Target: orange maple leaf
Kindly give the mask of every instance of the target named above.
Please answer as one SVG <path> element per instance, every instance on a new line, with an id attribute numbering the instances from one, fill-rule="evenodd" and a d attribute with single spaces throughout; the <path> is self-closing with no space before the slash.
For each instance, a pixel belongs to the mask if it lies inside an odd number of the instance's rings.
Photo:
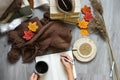
<path id="1" fill-rule="evenodd" d="M 35 22 L 32 23 L 32 22 L 27 23 L 30 24 L 28 26 L 29 30 L 32 30 L 30 31 L 36 32 L 36 31 L 38 28 L 37 23 Z"/>
<path id="2" fill-rule="evenodd" d="M 85 19 L 82 19 L 82 20 L 78 22 L 78 26 L 81 28 L 85 28 L 83 29 L 88 28 L 88 23 L 89 22 L 85 21 Z"/>
<path id="3" fill-rule="evenodd" d="M 81 9 L 81 10 L 83 14 L 86 14 L 86 12 L 91 13 L 91 8 L 86 5 Z"/>
<path id="4" fill-rule="evenodd" d="M 80 32 L 82 36 L 88 36 L 89 34 L 89 33 L 88 29 L 81 29 Z"/>

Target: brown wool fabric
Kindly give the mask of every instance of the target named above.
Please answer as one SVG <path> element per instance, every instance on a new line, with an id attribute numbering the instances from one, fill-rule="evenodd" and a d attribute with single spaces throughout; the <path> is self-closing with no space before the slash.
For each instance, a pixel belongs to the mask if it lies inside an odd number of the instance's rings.
<path id="1" fill-rule="evenodd" d="M 20 50 L 19 49 L 12 46 L 12 48 L 10 52 L 8 54 L 9 58 L 8 56 L 8 60 L 12 63 L 14 63 L 18 61 L 20 57 Z"/>
<path id="2" fill-rule="evenodd" d="M 9 39 L 12 43 L 12 46 L 15 46 L 13 47 L 12 48 L 8 54 L 8 60 L 13 63 L 14 63 L 18 60 L 20 55 L 22 55 L 23 62 L 30 62 L 37 56 L 44 55 L 46 51 L 50 49 L 51 50 L 59 52 L 57 51 L 63 51 L 68 49 L 69 48 L 72 36 L 71 34 L 71 30 L 68 26 L 68 25 L 63 22 L 59 21 L 52 21 L 45 15 L 49 15 L 47 14 L 45 14 L 43 19 L 39 20 L 38 18 L 34 18 L 31 20 L 30 21 L 33 22 L 37 22 L 38 27 L 39 27 L 37 31 L 31 40 L 27 41 L 26 40 L 22 38 L 24 34 L 23 32 L 26 30 L 28 30 L 28 23 L 29 21 L 23 22 L 23 23 L 19 25 L 16 29 L 9 32 L 8 35 Z"/>

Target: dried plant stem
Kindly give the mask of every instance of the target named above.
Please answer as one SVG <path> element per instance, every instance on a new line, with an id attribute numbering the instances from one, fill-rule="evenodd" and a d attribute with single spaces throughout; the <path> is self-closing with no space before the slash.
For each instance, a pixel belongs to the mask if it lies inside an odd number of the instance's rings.
<path id="1" fill-rule="evenodd" d="M 120 80 L 120 76 L 118 71 L 118 67 L 114 54 L 111 43 L 110 42 L 109 33 L 108 35 L 107 28 L 106 30 L 106 34 L 107 36 L 106 41 L 107 41 L 110 52 L 111 57 L 112 59 L 112 63 L 110 60 L 111 65 L 112 65 L 113 60 L 115 64 L 114 65 L 115 72 L 117 80 Z M 105 23 L 103 16 L 102 17 L 102 18 Z M 106 28 L 106 26 L 104 27 Z M 113 66 L 111 66 L 111 67 L 112 67 Z M 113 77 L 114 77 L 114 76 L 113 75 Z"/>
<path id="2" fill-rule="evenodd" d="M 90 0 L 92 6 L 94 10 L 95 17 L 93 23 L 92 21 L 90 25 L 89 25 L 91 29 L 95 30 L 101 34 L 104 39 L 105 39 L 108 44 L 109 50 L 110 50 L 109 55 L 110 69 L 111 67 L 112 73 L 116 72 L 115 73 L 117 80 L 120 80 L 120 79 L 119 75 L 120 77 L 118 70 L 118 66 L 116 61 L 115 58 L 112 47 L 110 41 L 109 35 L 107 31 L 107 30 L 103 16 L 103 10 L 100 0 L 98 3 L 98 0 Z M 115 80 L 114 78 L 115 78 L 114 74 L 112 74 L 112 79 Z M 96 27 L 93 27 L 94 26 Z"/>
<path id="3" fill-rule="evenodd" d="M 113 62 L 114 60 L 115 65 L 114 63 L 115 68 L 114 66 L 116 76 L 117 78 L 117 80 L 120 80 L 118 69 L 118 66 L 116 61 L 115 58 L 112 48 L 110 41 L 109 39 L 107 42 L 109 47 L 112 59 Z"/>

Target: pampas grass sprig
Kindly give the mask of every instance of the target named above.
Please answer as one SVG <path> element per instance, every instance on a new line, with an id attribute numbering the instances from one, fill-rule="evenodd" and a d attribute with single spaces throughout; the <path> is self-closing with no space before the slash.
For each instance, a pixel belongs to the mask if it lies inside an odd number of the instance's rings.
<path id="1" fill-rule="evenodd" d="M 114 73 L 112 69 L 112 64 L 114 63 L 115 68 L 114 66 L 114 68 L 117 80 L 120 80 L 120 76 L 118 70 L 118 66 L 115 58 L 114 55 L 110 41 L 110 40 L 106 27 L 105 22 L 103 16 L 103 9 L 101 4 L 99 0 L 99 3 L 98 0 L 90 0 L 91 4 L 93 8 L 95 17 L 93 19 L 89 24 L 88 26 L 90 31 L 98 32 L 102 37 L 103 38 L 107 41 L 109 49 L 110 49 L 110 55 L 109 53 L 110 57 L 109 55 L 111 69 L 112 73 Z M 115 80 L 114 78 L 114 74 L 112 74 L 112 79 Z"/>

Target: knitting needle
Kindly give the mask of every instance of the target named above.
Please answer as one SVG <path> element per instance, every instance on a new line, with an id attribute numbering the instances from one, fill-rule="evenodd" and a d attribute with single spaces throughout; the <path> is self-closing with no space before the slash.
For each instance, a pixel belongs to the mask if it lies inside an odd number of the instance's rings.
<path id="1" fill-rule="evenodd" d="M 66 58 L 64 58 L 64 60 L 72 64 L 74 64 L 74 63 Z"/>

